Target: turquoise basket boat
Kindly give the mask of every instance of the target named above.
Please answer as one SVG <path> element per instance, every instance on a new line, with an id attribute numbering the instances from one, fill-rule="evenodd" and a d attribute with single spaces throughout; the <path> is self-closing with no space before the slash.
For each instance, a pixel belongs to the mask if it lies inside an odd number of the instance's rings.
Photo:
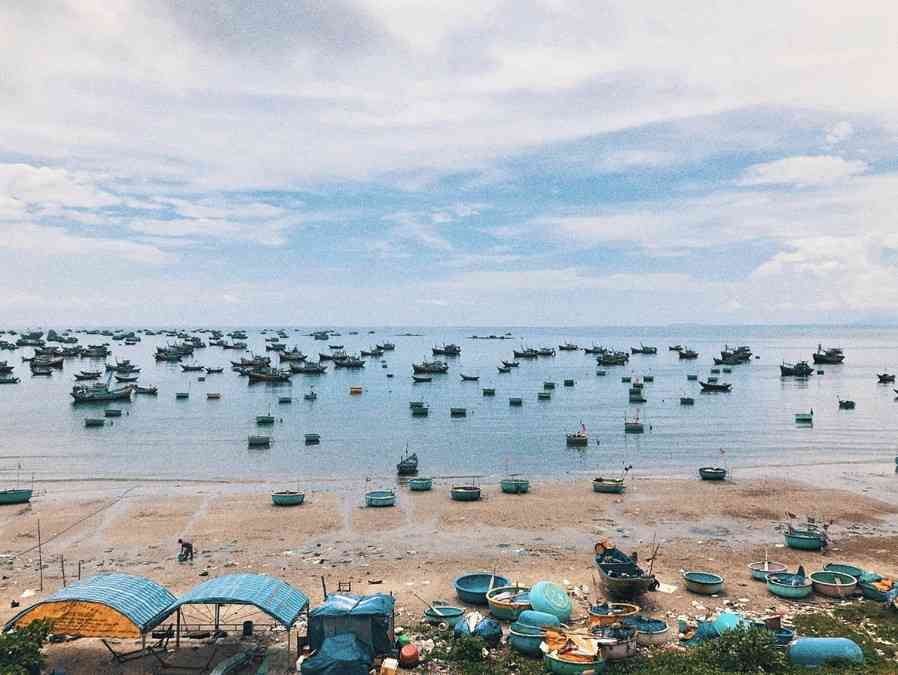
<path id="1" fill-rule="evenodd" d="M 769 574 L 766 581 L 768 590 L 775 595 L 788 599 L 800 599 L 805 598 L 813 592 L 813 586 L 810 579 L 793 574 L 782 573 L 784 574 Z"/>
<path id="2" fill-rule="evenodd" d="M 455 501 L 463 501 L 467 502 L 480 500 L 481 496 L 481 489 L 477 486 L 472 486 L 453 486 L 450 491 L 451 499 Z"/>
<path id="3" fill-rule="evenodd" d="M 879 590 L 870 583 L 866 582 L 860 582 L 858 584 L 864 598 L 880 603 L 886 602 L 887 598 L 887 594 Z"/>
<path id="4" fill-rule="evenodd" d="M 603 656 L 595 661 L 588 663 L 573 662 L 565 661 L 555 656 L 548 654 L 543 654 L 543 661 L 544 669 L 548 672 L 557 675 L 580 675 L 587 672 L 598 673 L 605 672 L 606 664 Z"/>
<path id="5" fill-rule="evenodd" d="M 387 490 L 377 490 L 366 493 L 366 505 L 369 507 L 391 507 L 395 505 L 396 498 L 395 493 L 392 489 Z"/>
<path id="6" fill-rule="evenodd" d="M 529 656 L 541 656 L 541 650 L 540 646 L 545 636 L 545 631 L 541 628 L 515 622 L 511 627 L 508 636 L 508 643 L 512 649 L 519 653 Z"/>
<path id="7" fill-rule="evenodd" d="M 429 608 L 424 611 L 424 621 L 431 625 L 438 625 L 445 622 L 451 630 L 462 618 L 465 612 L 463 608 L 452 606 L 434 604 L 432 608 Z"/>
<path id="8" fill-rule="evenodd" d="M 821 532 L 810 530 L 801 530 L 794 529 L 784 532 L 785 542 L 788 547 L 793 549 L 800 550 L 818 551 L 824 548 L 827 542 L 826 535 Z"/>
<path id="9" fill-rule="evenodd" d="M 863 569 L 852 565 L 841 563 L 829 563 L 824 566 L 824 571 L 835 572 L 849 575 L 858 579 L 866 573 Z"/>
<path id="10" fill-rule="evenodd" d="M 725 480 L 727 473 L 726 469 L 719 467 L 701 467 L 699 470 L 700 479 L 708 481 L 721 481 Z"/>
<path id="11" fill-rule="evenodd" d="M 768 561 L 760 561 L 749 564 L 749 568 L 753 579 L 761 581 L 766 581 L 768 575 L 785 573 L 787 569 L 786 565 L 778 562 Z"/>
<path id="12" fill-rule="evenodd" d="M 820 595 L 839 598 L 845 598 L 854 594 L 857 589 L 858 581 L 856 577 L 839 572 L 827 571 L 818 571 L 810 574 L 814 592 Z"/>
<path id="13" fill-rule="evenodd" d="M 505 479 L 502 479 L 500 483 L 501 489 L 503 493 L 512 494 L 523 494 L 529 492 L 530 483 L 528 479 L 509 478 Z"/>
<path id="14" fill-rule="evenodd" d="M 295 491 L 282 491 L 271 493 L 272 501 L 275 506 L 296 506 L 301 505 L 304 501 L 304 493 Z"/>
<path id="15" fill-rule="evenodd" d="M 32 497 L 34 491 L 30 489 L 8 489 L 6 490 L 0 490 L 0 505 L 8 505 L 28 503 Z"/>
<path id="16" fill-rule="evenodd" d="M 495 587 L 486 593 L 487 603 L 493 616 L 497 619 L 505 621 L 515 621 L 522 612 L 530 609 L 529 587 L 517 585 Z"/>
<path id="17" fill-rule="evenodd" d="M 723 577 L 709 572 L 699 571 L 684 572 L 683 577 L 687 590 L 694 593 L 704 595 L 712 595 L 717 594 L 723 591 L 725 581 Z"/>
<path id="18" fill-rule="evenodd" d="M 414 478 L 409 480 L 408 484 L 411 491 L 430 491 L 432 488 L 432 479 L 423 477 L 421 478 Z"/>
<path id="19" fill-rule="evenodd" d="M 625 490 L 624 479 L 618 479 L 597 477 L 592 482 L 593 491 L 599 493 L 622 494 Z"/>
<path id="20" fill-rule="evenodd" d="M 458 598 L 462 601 L 469 604 L 487 606 L 488 602 L 486 596 L 491 584 L 493 588 L 508 586 L 510 582 L 506 577 L 484 572 L 478 572 L 460 576 L 454 580 L 454 585 Z"/>

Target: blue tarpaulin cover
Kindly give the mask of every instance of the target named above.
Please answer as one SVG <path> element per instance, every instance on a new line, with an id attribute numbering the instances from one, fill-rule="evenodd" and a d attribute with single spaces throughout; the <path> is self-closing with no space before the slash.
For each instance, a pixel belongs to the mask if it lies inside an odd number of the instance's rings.
<path id="1" fill-rule="evenodd" d="M 351 634 L 345 633 L 325 639 L 316 654 L 302 662 L 301 671 L 302 675 L 368 675 L 370 669 L 373 662 L 373 655 L 371 649 L 364 643 Z"/>
<path id="2" fill-rule="evenodd" d="M 392 596 L 381 594 L 363 596 L 352 594 L 329 594 L 323 604 L 313 609 L 310 614 L 309 635 L 311 649 L 319 649 L 326 639 L 332 636 L 348 633 L 352 634 L 371 648 L 374 654 L 386 653 L 392 649 L 392 626 L 395 601 Z"/>

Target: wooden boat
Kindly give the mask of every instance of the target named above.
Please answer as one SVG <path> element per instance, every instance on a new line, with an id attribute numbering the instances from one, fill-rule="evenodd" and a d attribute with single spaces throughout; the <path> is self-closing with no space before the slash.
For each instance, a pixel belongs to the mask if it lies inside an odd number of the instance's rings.
<path id="1" fill-rule="evenodd" d="M 684 397 L 680 397 L 680 405 L 682 405 L 689 406 L 694 405 L 695 401 L 693 397 L 682 396 Z"/>
<path id="2" fill-rule="evenodd" d="M 449 365 L 442 361 L 437 360 L 435 361 L 425 361 L 413 364 L 413 374 L 440 374 L 448 372 Z"/>
<path id="3" fill-rule="evenodd" d="M 629 419 L 625 418 L 624 425 L 624 429 L 625 433 L 634 434 L 640 434 L 644 433 L 644 425 L 639 419 L 637 415 L 636 417 Z"/>
<path id="4" fill-rule="evenodd" d="M 101 427 L 105 426 L 105 419 L 101 418 L 86 418 L 84 421 L 84 426 L 87 428 L 92 428 Z"/>
<path id="5" fill-rule="evenodd" d="M 206 395 L 207 400 L 220 400 L 222 397 L 221 393 L 213 392 L 211 392 Z"/>
<path id="6" fill-rule="evenodd" d="M 306 445 L 314 445 L 320 443 L 320 435 L 317 433 L 305 433 L 304 436 L 304 441 Z"/>
<path id="7" fill-rule="evenodd" d="M 656 589 L 660 584 L 655 576 L 639 567 L 635 561 L 608 542 L 599 542 L 595 548 L 595 562 L 599 571 L 600 581 L 608 596 L 616 598 L 631 598 Z"/>
<path id="8" fill-rule="evenodd" d="M 8 489 L 0 490 L 0 505 L 11 505 L 29 503 L 33 495 L 33 489 L 14 488 L 12 489 Z"/>
<path id="9" fill-rule="evenodd" d="M 20 382 L 20 378 L 14 377 L 2 376 L 4 377 L 0 377 L 0 384 L 17 384 Z"/>
<path id="10" fill-rule="evenodd" d="M 761 581 L 766 581 L 768 575 L 775 574 L 785 573 L 787 569 L 786 565 L 778 562 L 768 561 L 759 561 L 748 564 L 753 579 Z"/>
<path id="11" fill-rule="evenodd" d="M 104 412 L 104 417 L 109 418 L 118 418 L 122 416 L 122 410 L 118 409 L 106 409 Z"/>
<path id="12" fill-rule="evenodd" d="M 327 366 L 320 363 L 309 362 L 300 364 L 290 362 L 290 369 L 292 374 L 318 375 L 325 374 L 327 371 Z"/>
<path id="13" fill-rule="evenodd" d="M 807 413 L 795 413 L 794 418 L 796 424 L 813 424 L 814 415 L 812 410 Z"/>
<path id="14" fill-rule="evenodd" d="M 529 359 L 534 359 L 538 357 L 539 353 L 536 349 L 530 348 L 526 348 L 522 350 L 513 350 L 513 357 L 516 359 L 520 358 Z"/>
<path id="15" fill-rule="evenodd" d="M 640 344 L 640 348 L 631 347 L 631 353 L 635 355 L 637 354 L 648 355 L 653 355 L 657 354 L 657 347 Z"/>
<path id="16" fill-rule="evenodd" d="M 784 362 L 780 365 L 781 375 L 783 377 L 795 376 L 800 377 L 808 377 L 813 374 L 814 370 L 805 360 L 794 364 L 790 364 Z"/>
<path id="17" fill-rule="evenodd" d="M 839 409 L 851 410 L 855 409 L 855 401 L 851 400 L 846 400 L 838 399 Z"/>
<path id="18" fill-rule="evenodd" d="M 408 481 L 409 489 L 412 491 L 430 491 L 432 488 L 432 479 L 428 477 L 422 477 L 420 478 L 413 478 Z"/>
<path id="19" fill-rule="evenodd" d="M 267 436 L 252 435 L 248 437 L 248 448 L 266 448 L 270 447 L 271 442 L 271 438 Z"/>
<path id="20" fill-rule="evenodd" d="M 497 370 L 499 374 L 506 374 L 510 373 L 511 369 L 510 367 L 501 366 L 497 366 Z"/>
<path id="21" fill-rule="evenodd" d="M 450 407 L 450 417 L 467 417 L 467 409 L 462 407 Z"/>
<path id="22" fill-rule="evenodd" d="M 597 493 L 620 494 L 624 493 L 625 489 L 625 483 L 623 478 L 618 479 L 612 478 L 597 477 L 593 479 L 592 484 L 593 491 Z"/>
<path id="23" fill-rule="evenodd" d="M 120 383 L 132 383 L 136 382 L 140 377 L 136 375 L 132 376 L 128 376 L 116 375 L 115 376 L 116 381 Z"/>
<path id="24" fill-rule="evenodd" d="M 501 479 L 500 483 L 501 491 L 507 494 L 524 494 L 529 492 L 530 482 L 526 479 L 512 477 Z"/>
<path id="25" fill-rule="evenodd" d="M 76 381 L 88 381 L 97 380 L 101 377 L 99 373 L 95 374 L 88 374 L 81 373 L 73 375 Z"/>
<path id="26" fill-rule="evenodd" d="M 513 407 L 521 407 L 523 404 L 523 399 L 519 397 L 513 397 L 509 398 L 509 405 Z"/>
<path id="27" fill-rule="evenodd" d="M 287 405 L 292 404 L 292 397 L 288 396 L 282 396 L 278 398 L 278 404 L 281 405 Z"/>
<path id="28" fill-rule="evenodd" d="M 349 391 L 350 395 L 359 395 L 363 394 L 363 387 L 359 386 L 351 386 Z"/>
<path id="29" fill-rule="evenodd" d="M 252 370 L 247 373 L 250 385 L 261 382 L 274 383 L 290 383 L 291 372 L 271 369 L 269 368 L 264 370 Z"/>
<path id="30" fill-rule="evenodd" d="M 699 355 L 696 351 L 689 349 L 684 348 L 678 352 L 678 358 L 681 360 L 693 360 L 697 359 Z"/>
<path id="31" fill-rule="evenodd" d="M 149 386 L 145 387 L 141 386 L 136 386 L 134 390 L 136 394 L 145 395 L 149 395 L 154 396 L 158 395 L 158 387 L 154 386 Z"/>
<path id="32" fill-rule="evenodd" d="M 288 490 L 286 491 L 273 492 L 271 496 L 273 505 L 278 506 L 297 506 L 303 504 L 305 494 L 302 492 Z"/>
<path id="33" fill-rule="evenodd" d="M 579 346 L 574 343 L 567 342 L 558 346 L 558 351 L 579 351 Z"/>
<path id="34" fill-rule="evenodd" d="M 531 587 L 519 585 L 511 585 L 507 586 L 495 586 L 486 592 L 486 599 L 492 616 L 501 621 L 515 621 L 521 612 L 530 609 L 529 591 Z"/>
<path id="35" fill-rule="evenodd" d="M 709 377 L 709 381 L 705 382 L 699 381 L 703 392 L 710 392 L 714 393 L 719 392 L 727 393 L 731 391 L 733 385 L 729 383 L 723 383 L 711 382 Z"/>
<path id="36" fill-rule="evenodd" d="M 844 353 L 840 347 L 824 349 L 819 344 L 817 350 L 812 356 L 814 364 L 826 364 L 835 365 L 842 364 L 845 358 Z"/>
<path id="37" fill-rule="evenodd" d="M 182 372 L 198 372 L 205 371 L 205 367 L 201 365 L 180 364 L 180 369 L 181 367 Z"/>
<path id="38" fill-rule="evenodd" d="M 770 592 L 779 597 L 790 599 L 801 599 L 810 595 L 813 590 L 813 586 L 811 580 L 802 575 L 786 573 L 769 574 L 766 579 L 767 587 Z"/>
<path id="39" fill-rule="evenodd" d="M 687 589 L 691 592 L 703 595 L 715 595 L 723 591 L 725 581 L 723 577 L 709 572 L 701 571 L 685 571 L 682 575 Z"/>
<path id="40" fill-rule="evenodd" d="M 404 454 L 397 465 L 397 471 L 398 475 L 416 475 L 418 472 L 418 458 L 416 453 L 409 454 L 407 448 Z"/>
<path id="41" fill-rule="evenodd" d="M 450 491 L 451 499 L 455 501 L 478 501 L 481 497 L 481 490 L 479 486 L 473 485 L 455 485 L 457 486 L 452 486 Z"/>
<path id="42" fill-rule="evenodd" d="M 75 403 L 107 402 L 121 400 L 131 400 L 134 389 L 131 385 L 116 389 L 110 389 L 106 384 L 96 384 L 94 385 L 76 385 L 73 389 L 71 393 Z"/>
<path id="43" fill-rule="evenodd" d="M 223 373 L 224 367 L 218 368 L 205 367 L 205 372 L 208 374 L 219 374 Z"/>
<path id="44" fill-rule="evenodd" d="M 189 399 L 189 392 L 176 392 L 176 400 L 185 400 Z"/>
<path id="45" fill-rule="evenodd" d="M 788 547 L 794 549 L 816 551 L 821 550 L 828 545 L 828 538 L 826 533 L 822 528 L 816 527 L 810 527 L 803 529 L 799 529 L 788 525 L 784 532 L 785 542 Z"/>
<path id="46" fill-rule="evenodd" d="M 429 407 L 425 405 L 415 407 L 411 408 L 411 413 L 413 417 L 423 417 L 429 415 Z"/>
<path id="47" fill-rule="evenodd" d="M 432 382 L 432 376 L 425 376 L 413 375 L 412 378 L 414 383 L 428 383 Z"/>
<path id="48" fill-rule="evenodd" d="M 441 346 L 434 346 L 431 353 L 435 356 L 459 356 L 461 352 L 461 346 L 454 344 L 445 344 Z"/>
<path id="49" fill-rule="evenodd" d="M 720 481 L 725 480 L 727 473 L 727 469 L 720 467 L 699 467 L 699 474 L 702 480 L 713 481 Z"/>
<path id="50" fill-rule="evenodd" d="M 845 598 L 853 595 L 857 589 L 858 581 L 856 577 L 844 573 L 825 570 L 811 573 L 809 577 L 811 581 L 815 593 L 828 597 Z"/>
<path id="51" fill-rule="evenodd" d="M 366 506 L 371 507 L 391 507 L 395 505 L 396 497 L 394 490 L 390 489 L 380 490 L 370 491 L 366 493 Z"/>
<path id="52" fill-rule="evenodd" d="M 580 447 L 588 445 L 589 439 L 585 426 L 581 421 L 580 430 L 566 434 L 566 444 L 569 446 L 576 446 Z"/>
<path id="53" fill-rule="evenodd" d="M 551 392 L 546 391 L 542 391 L 537 393 L 537 400 L 546 401 L 551 400 L 552 396 Z"/>
<path id="54" fill-rule="evenodd" d="M 273 425 L 275 422 L 275 417 L 269 414 L 270 415 L 260 415 L 256 416 L 256 425 Z"/>
<path id="55" fill-rule="evenodd" d="M 517 361 L 508 361 L 502 360 L 501 362 L 504 367 L 511 368 L 515 368 L 520 366 L 520 363 Z"/>
<path id="56" fill-rule="evenodd" d="M 694 374 L 687 374 L 687 381 L 697 381 L 698 379 L 698 375 Z"/>
<path id="57" fill-rule="evenodd" d="M 495 396 L 495 389 L 493 388 L 483 388 L 482 391 L 482 395 L 486 397 Z"/>
<path id="58" fill-rule="evenodd" d="M 313 391 L 308 392 L 303 394 L 303 399 L 307 401 L 313 401 L 317 400 L 317 393 Z"/>
<path id="59" fill-rule="evenodd" d="M 463 381 L 467 381 L 474 382 L 479 381 L 479 376 L 469 376 L 462 373 L 463 374 L 460 374 L 462 382 Z"/>
<path id="60" fill-rule="evenodd" d="M 881 373 L 877 374 L 878 382 L 879 384 L 883 384 L 894 383 L 896 380 L 896 374 Z"/>

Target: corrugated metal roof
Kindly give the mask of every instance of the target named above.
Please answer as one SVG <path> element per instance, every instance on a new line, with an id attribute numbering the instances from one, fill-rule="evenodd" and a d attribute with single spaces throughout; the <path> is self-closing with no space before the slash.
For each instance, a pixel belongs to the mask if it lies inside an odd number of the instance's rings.
<path id="1" fill-rule="evenodd" d="M 184 604 L 236 604 L 253 605 L 286 627 L 292 626 L 309 601 L 305 594 L 280 580 L 266 575 L 244 574 L 234 574 L 211 579 L 199 585 L 182 596 L 166 610 L 166 617 Z"/>
<path id="2" fill-rule="evenodd" d="M 6 624 L 5 630 L 11 627 L 33 609 L 41 605 L 58 602 L 74 601 L 100 603 L 109 607 L 126 617 L 142 632 L 152 627 L 153 620 L 176 600 L 175 596 L 162 586 L 151 580 L 143 577 L 119 573 L 109 573 L 86 578 L 56 592 L 44 600 L 21 612 Z"/>

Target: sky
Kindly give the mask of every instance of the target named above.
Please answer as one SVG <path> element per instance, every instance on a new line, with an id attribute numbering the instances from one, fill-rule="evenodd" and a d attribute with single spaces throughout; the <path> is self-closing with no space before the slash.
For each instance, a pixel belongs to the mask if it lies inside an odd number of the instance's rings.
<path id="1" fill-rule="evenodd" d="M 81 325 L 527 326 L 893 322 L 898 298 L 898 4 L 883 2 L 628 2 L 525 0 L 459 3 L 410 0 L 206 0 L 0 1 L 0 326 Z"/>

